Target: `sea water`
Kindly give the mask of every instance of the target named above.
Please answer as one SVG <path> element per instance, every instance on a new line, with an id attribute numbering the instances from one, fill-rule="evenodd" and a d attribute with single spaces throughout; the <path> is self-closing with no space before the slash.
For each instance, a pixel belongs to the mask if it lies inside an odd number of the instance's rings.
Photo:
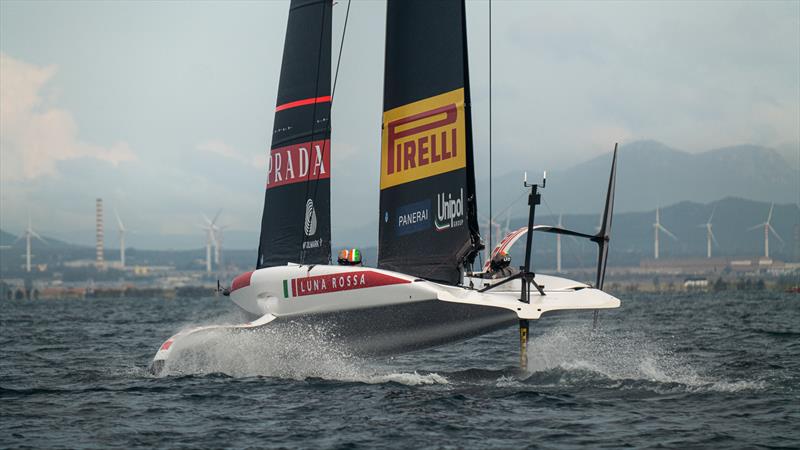
<path id="1" fill-rule="evenodd" d="M 145 370 L 162 341 L 184 327 L 215 323 L 236 323 L 242 318 L 225 298 L 171 299 L 104 299 L 0 302 L 0 448 L 179 448 L 576 448 L 621 447 L 800 448 L 800 295 L 762 291 L 688 294 L 620 294 L 622 308 L 600 312 L 599 328 L 591 330 L 591 312 L 560 313 L 532 322 L 529 365 L 526 371 L 518 371 L 517 331 L 514 327 L 465 342 L 391 358 L 361 359 L 327 343 L 324 323 L 312 332 L 215 333 L 198 343 L 198 351 L 170 364 L 166 376 L 154 377 Z"/>

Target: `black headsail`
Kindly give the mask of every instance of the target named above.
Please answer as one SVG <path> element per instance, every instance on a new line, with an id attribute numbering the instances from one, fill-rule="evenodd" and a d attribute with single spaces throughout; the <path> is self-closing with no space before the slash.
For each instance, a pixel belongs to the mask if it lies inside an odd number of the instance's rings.
<path id="1" fill-rule="evenodd" d="M 389 0 L 387 6 L 383 128 L 382 135 L 380 185 L 379 267 L 454 284 L 460 282 L 460 267 L 471 264 L 481 247 L 477 221 L 472 146 L 465 9 L 463 0 Z"/>
<path id="2" fill-rule="evenodd" d="M 330 134 L 331 12 L 332 0 L 291 0 L 275 114 L 257 266 L 261 268 L 295 262 L 314 264 L 328 262 L 330 258 Z"/>

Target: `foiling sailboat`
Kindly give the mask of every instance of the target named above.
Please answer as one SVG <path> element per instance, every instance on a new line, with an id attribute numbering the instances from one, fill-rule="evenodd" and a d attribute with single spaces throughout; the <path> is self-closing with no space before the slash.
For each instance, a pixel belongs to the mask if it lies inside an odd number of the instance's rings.
<path id="1" fill-rule="evenodd" d="M 555 227 L 534 225 L 535 208 L 545 184 L 523 184 L 529 190 L 528 225 L 509 234 L 493 249 L 492 256 L 507 252 L 522 236 L 526 237 L 525 260 L 518 272 L 498 276 L 487 263 L 480 272 L 469 271 L 483 247 L 477 217 L 464 0 L 388 0 L 387 8 L 383 115 L 380 176 L 379 240 L 377 268 L 331 264 L 330 194 L 331 28 L 332 0 L 292 0 L 285 40 L 256 269 L 237 276 L 225 292 L 253 321 L 239 326 L 208 326 L 183 331 L 163 342 L 150 369 L 159 374 L 189 343 L 189 336 L 213 330 L 250 330 L 285 323 L 301 326 L 324 323 L 332 340 L 358 355 L 382 355 L 417 350 L 481 335 L 518 322 L 520 327 L 521 365 L 527 366 L 528 323 L 550 311 L 617 308 L 620 300 L 602 291 L 613 208 L 616 159 L 615 147 L 601 231 L 592 235 Z M 599 247 L 597 279 L 594 286 L 564 278 L 535 274 L 530 270 L 533 231 L 568 234 L 593 240 Z"/>

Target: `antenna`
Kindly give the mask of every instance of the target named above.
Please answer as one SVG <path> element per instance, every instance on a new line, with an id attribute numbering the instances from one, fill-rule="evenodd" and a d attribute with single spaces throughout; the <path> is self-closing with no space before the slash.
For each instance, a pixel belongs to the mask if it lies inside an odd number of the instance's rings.
<path id="1" fill-rule="evenodd" d="M 544 171 L 541 185 L 531 184 L 528 183 L 527 178 L 527 172 L 524 172 L 524 179 L 523 183 L 524 187 L 528 188 L 529 187 L 537 186 L 537 188 L 545 188 L 546 184 L 546 171 Z"/>
<path id="2" fill-rule="evenodd" d="M 519 301 L 528 304 L 530 303 L 530 295 L 531 285 L 536 288 L 540 295 L 544 296 L 545 294 L 542 287 L 535 282 L 535 275 L 531 270 L 532 237 L 535 213 L 535 207 L 541 203 L 541 195 L 538 191 L 539 187 L 537 184 L 527 184 L 527 172 L 525 172 L 524 179 L 524 187 L 531 189 L 528 196 L 529 214 L 527 228 L 524 266 L 522 266 L 519 275 L 521 279 L 521 289 Z M 527 369 L 527 348 L 529 336 L 529 321 L 526 319 L 519 319 L 520 353 L 520 362 L 523 369 Z M 544 188 L 544 181 L 541 187 Z"/>

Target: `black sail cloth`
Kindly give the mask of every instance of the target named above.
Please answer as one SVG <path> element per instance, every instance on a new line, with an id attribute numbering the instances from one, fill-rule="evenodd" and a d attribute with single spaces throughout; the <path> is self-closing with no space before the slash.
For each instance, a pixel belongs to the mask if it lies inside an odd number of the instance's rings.
<path id="1" fill-rule="evenodd" d="M 381 153 L 378 267 L 454 284 L 460 282 L 460 267 L 472 262 L 481 246 L 477 223 L 472 144 L 464 1 L 388 0 L 387 16 L 383 123 Z"/>
<path id="2" fill-rule="evenodd" d="M 290 7 L 277 100 L 258 255 L 257 268 L 284 265 L 288 262 L 316 264 L 329 262 L 331 245 L 330 212 L 330 130 L 331 14 L 332 0 L 292 0 Z"/>

